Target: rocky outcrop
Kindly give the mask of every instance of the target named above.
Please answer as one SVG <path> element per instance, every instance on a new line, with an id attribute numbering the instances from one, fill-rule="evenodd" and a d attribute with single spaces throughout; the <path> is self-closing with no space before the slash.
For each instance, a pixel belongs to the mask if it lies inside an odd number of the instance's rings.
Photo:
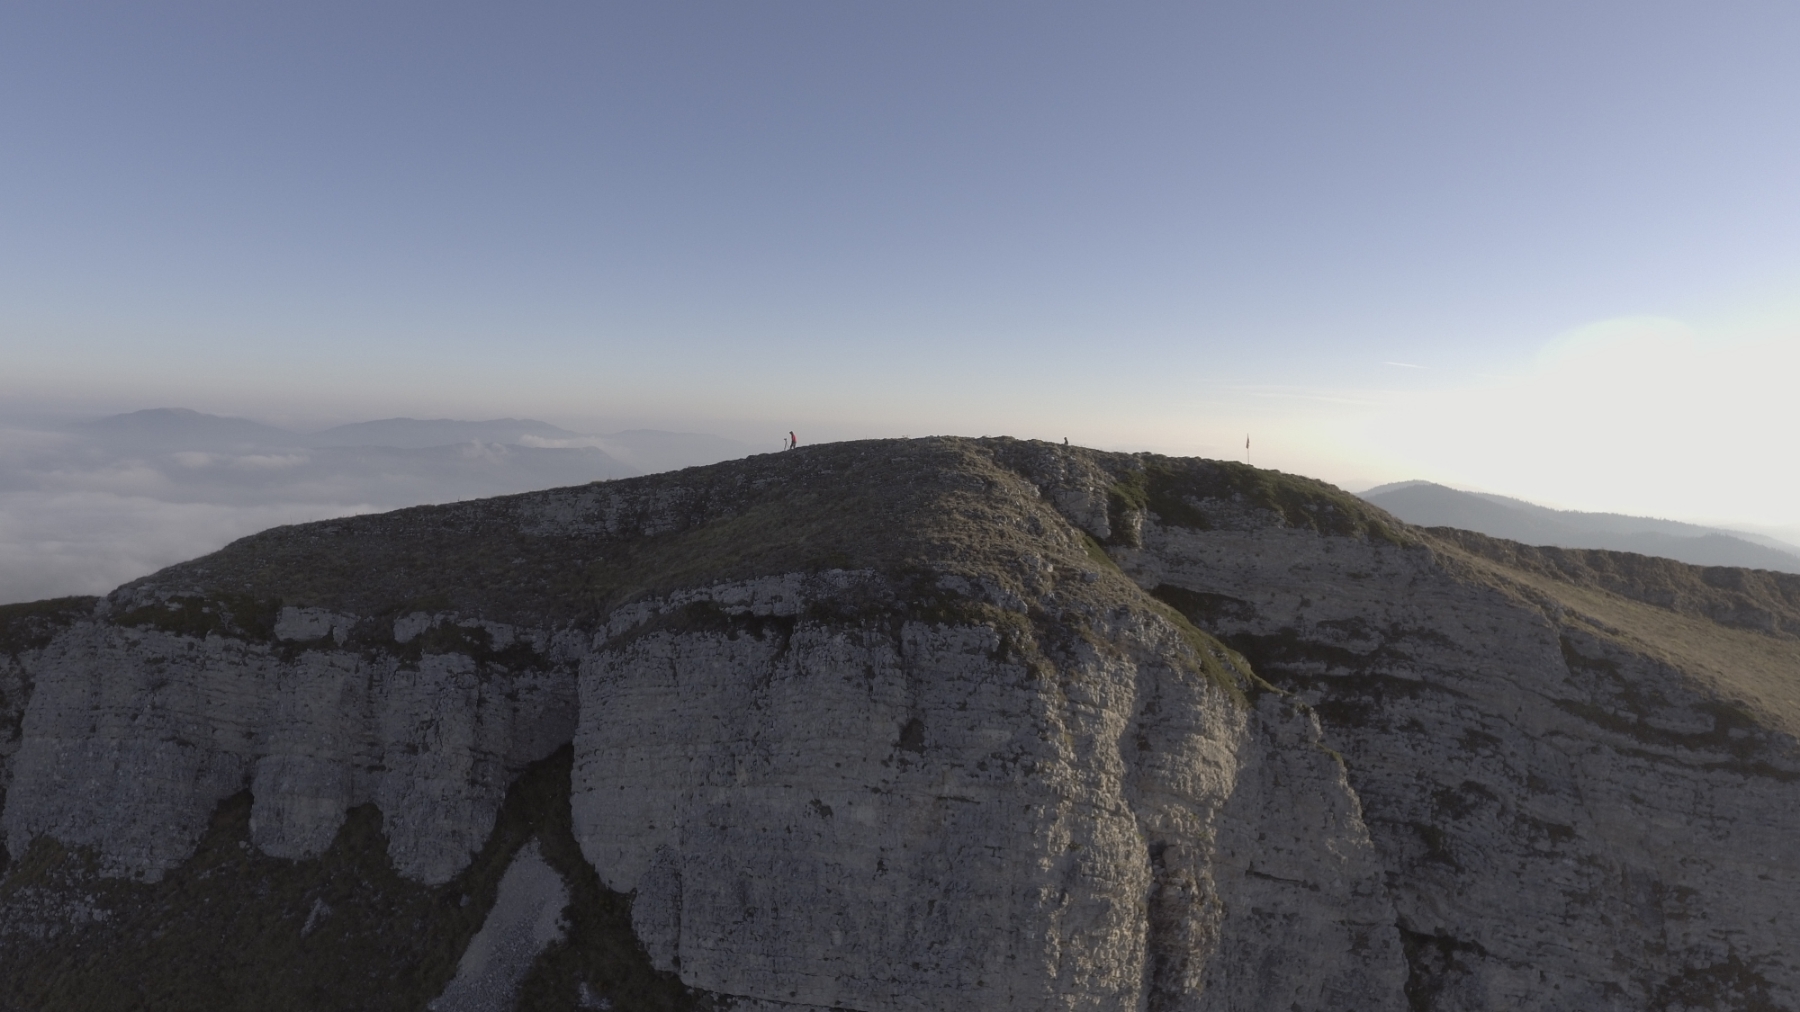
<path id="1" fill-rule="evenodd" d="M 1419 1008 L 1793 1008 L 1800 972 L 1793 957 L 1800 874 L 1789 843 L 1800 831 L 1800 752 L 1778 713 L 1758 713 L 1592 613 L 1527 594 L 1536 588 L 1473 578 L 1453 543 L 1324 542 L 1308 533 L 1269 523 L 1203 531 L 1150 524 L 1141 552 L 1125 553 L 1128 570 L 1248 655 L 1261 675 L 1292 691 L 1322 717 L 1326 740 L 1343 753 L 1381 861 L 1410 966 L 1408 993 Z M 1628 614 L 1644 606 L 1615 598 L 1611 607 Z"/>
<path id="2" fill-rule="evenodd" d="M 511 670 L 462 652 L 423 653 L 407 664 L 400 656 L 342 650 L 327 637 L 302 650 L 215 635 L 199 638 L 157 628 L 88 621 L 61 635 L 34 660 L 35 691 L 25 717 L 3 821 L 9 851 L 21 855 L 37 836 L 93 848 L 107 871 L 154 880 L 189 854 L 219 801 L 248 787 L 255 798 L 251 837 L 264 852 L 287 859 L 314 856 L 331 843 L 350 808 L 373 801 L 383 812 L 391 859 L 404 874 L 432 883 L 446 881 L 486 840 L 505 788 L 523 768 L 567 741 L 575 720 L 572 676 L 549 658 Z M 446 627 L 459 635 L 514 638 L 514 630 L 489 623 Z M 408 615 L 397 621 L 396 645 L 414 627 L 437 621 L 430 615 Z M 553 654 L 546 636 L 535 640 Z"/>
<path id="3" fill-rule="evenodd" d="M 949 1007 L 1112 1008 L 1142 999 L 1149 956 L 1166 944 L 1163 931 L 1216 938 L 1216 908 L 1165 904 L 1154 922 L 1145 899 L 1164 876 L 1207 875 L 1212 853 L 1181 838 L 1216 821 L 1246 739 L 1246 713 L 1195 664 L 1170 663 L 1178 633 L 1166 620 L 1128 615 L 1094 643 L 1046 649 L 1023 622 L 1013 627 L 803 616 L 831 597 L 801 592 L 759 609 L 757 588 L 727 586 L 673 608 L 719 607 L 716 627 L 621 634 L 584 666 L 574 814 L 585 852 L 609 887 L 637 893 L 634 921 L 653 959 L 699 988 L 810 1005 L 873 1009 Z"/>
<path id="4" fill-rule="evenodd" d="M 671 1007 L 702 1000 L 742 1009 L 1335 1009 L 1794 1007 L 1800 876 L 1785 851 L 1800 805 L 1791 588 L 1756 577 L 1698 576 L 1593 554 L 1573 560 L 1412 530 L 1326 485 L 1238 466 L 988 439 L 845 443 L 662 476 L 279 529 L 85 603 L 10 656 L 0 701 L 19 710 L 1 825 L 17 870 L 0 882 L 0 935 L 33 940 L 0 964 L 80 943 L 7 928 L 75 896 L 113 925 L 213 852 L 223 812 L 247 796 L 242 846 L 258 860 L 329 869 L 354 839 L 377 839 L 388 865 L 431 895 L 499 897 L 486 943 L 439 954 L 418 992 L 485 1006 L 514 985 L 538 1007 Z M 547 877 L 524 845 L 516 779 L 562 754 L 567 802 L 542 800 Z M 564 922 L 490 884 L 507 863 L 569 888 Z M 483 975 L 482 944 L 529 935 L 535 962 Z M 281 907 L 308 939 L 334 906 L 321 898 Z"/>

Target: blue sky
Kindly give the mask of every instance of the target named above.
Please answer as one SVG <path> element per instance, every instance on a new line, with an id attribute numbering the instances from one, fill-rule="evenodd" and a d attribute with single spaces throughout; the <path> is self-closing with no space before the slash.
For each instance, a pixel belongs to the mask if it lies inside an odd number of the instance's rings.
<path id="1" fill-rule="evenodd" d="M 1345 482 L 1430 477 L 1571 506 L 1778 525 L 1800 523 L 1785 398 L 1800 375 L 1800 8 L 1790 3 L 1222 4 L 784 4 L 9 4 L 0 15 L 0 392 L 11 413 L 101 413 L 172 404 L 305 426 L 390 415 L 539 417 L 592 432 L 645 424 L 751 438 L 796 427 L 809 437 L 1002 433 L 1225 456 L 1257 432 L 1252 461 Z"/>

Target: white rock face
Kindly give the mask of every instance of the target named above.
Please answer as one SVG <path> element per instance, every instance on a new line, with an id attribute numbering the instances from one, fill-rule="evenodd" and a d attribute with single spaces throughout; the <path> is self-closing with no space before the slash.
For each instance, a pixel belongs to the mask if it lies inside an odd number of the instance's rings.
<path id="1" fill-rule="evenodd" d="M 1210 960 L 1192 970 L 1189 986 L 1198 996 L 1192 1007 L 1210 1009 L 1319 1009 L 1352 1010 L 1401 1008 L 1407 967 L 1383 866 L 1364 825 L 1360 803 L 1349 785 L 1342 760 L 1324 746 L 1316 717 L 1289 702 L 1267 694 L 1258 701 L 1259 747 L 1249 754 L 1221 816 L 1212 879 L 1224 914 L 1218 929 L 1220 944 Z"/>
<path id="2" fill-rule="evenodd" d="M 314 855 L 330 844 L 350 807 L 372 800 L 380 806 L 395 866 L 408 875 L 435 884 L 461 869 L 489 834 L 503 792 L 519 770 L 567 741 L 576 720 L 573 673 L 553 670 L 495 675 L 462 654 L 425 654 L 411 664 L 333 649 L 307 650 L 288 658 L 269 646 L 213 636 L 202 640 L 158 631 L 82 623 L 61 635 L 35 662 L 36 689 L 27 708 L 2 824 L 10 852 L 20 855 L 39 834 L 96 848 L 111 871 L 152 880 L 187 856 L 219 801 L 246 788 L 253 790 L 252 837 L 265 852 L 286 858 Z"/>
<path id="3" fill-rule="evenodd" d="M 1273 700 L 1249 711 L 1207 680 L 1157 661 L 1173 628 L 1139 615 L 1108 631 L 1112 644 L 1053 671 L 1007 654 L 995 629 L 902 623 L 898 628 L 792 621 L 740 604 L 731 630 L 629 632 L 601 645 L 583 666 L 572 806 L 583 849 L 610 889 L 635 893 L 634 924 L 656 964 L 707 990 L 796 1005 L 866 1009 L 1013 1008 L 1234 1007 L 1207 1003 L 1209 973 L 1252 1004 L 1279 995 L 1291 1001 L 1330 1000 L 1338 1008 L 1381 1008 L 1405 975 L 1373 851 L 1339 762 L 1320 747 L 1311 719 Z M 1232 938 L 1232 952 L 1265 968 L 1248 981 L 1215 964 L 1228 918 L 1257 931 Z M 755 587 L 715 587 L 714 601 L 748 602 L 770 597 Z M 1330 944 L 1336 962 L 1322 967 L 1309 948 Z"/>

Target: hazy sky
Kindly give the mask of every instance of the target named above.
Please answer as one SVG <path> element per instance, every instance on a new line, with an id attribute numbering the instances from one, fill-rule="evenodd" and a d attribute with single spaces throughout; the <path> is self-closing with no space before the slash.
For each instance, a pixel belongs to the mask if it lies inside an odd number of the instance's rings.
<path id="1" fill-rule="evenodd" d="M 103 413 L 170 404 L 303 426 L 382 416 L 532 416 L 591 432 L 636 425 L 703 430 L 752 441 L 794 427 L 811 439 L 941 432 L 1004 433 L 1205 455 L 1239 454 L 1249 430 L 1252 461 L 1347 483 L 1427 477 L 1566 506 L 1769 524 L 1800 524 L 1794 393 L 1800 370 L 1800 4 L 1770 3 L 1060 4 L 1046 3 L 382 4 L 8 4 L 0 8 L 0 399 L 12 414 Z"/>

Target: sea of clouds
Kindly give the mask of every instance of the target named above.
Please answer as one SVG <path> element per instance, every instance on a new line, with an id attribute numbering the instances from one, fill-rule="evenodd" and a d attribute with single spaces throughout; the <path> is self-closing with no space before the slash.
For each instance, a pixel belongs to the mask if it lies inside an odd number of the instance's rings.
<path id="1" fill-rule="evenodd" d="M 637 430 L 598 437 L 570 432 L 537 421 L 509 419 L 480 422 L 389 419 L 307 434 L 195 412 L 162 409 L 69 424 L 14 423 L 0 428 L 0 604 L 78 594 L 104 594 L 119 584 L 273 526 L 630 476 L 744 456 L 749 448 L 721 437 Z"/>

